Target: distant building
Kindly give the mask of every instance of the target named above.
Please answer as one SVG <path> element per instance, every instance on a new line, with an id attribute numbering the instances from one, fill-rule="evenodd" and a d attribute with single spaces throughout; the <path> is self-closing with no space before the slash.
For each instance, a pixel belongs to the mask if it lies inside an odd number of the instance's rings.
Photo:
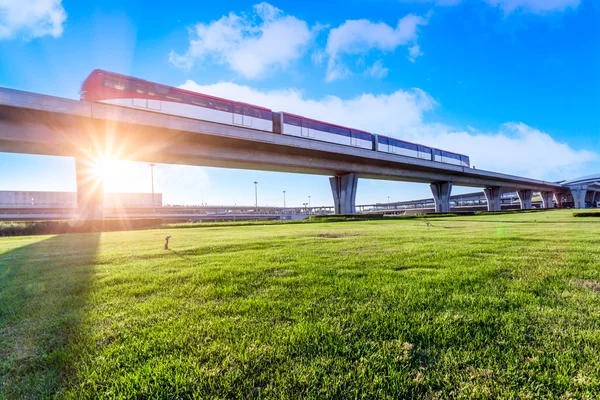
<path id="1" fill-rule="evenodd" d="M 24 191 L 0 191 L 0 208 L 77 208 L 77 194 L 73 192 Z M 152 193 L 105 193 L 104 204 L 105 208 L 148 208 L 152 207 Z M 154 207 L 162 207 L 162 193 L 154 193 Z"/>
<path id="2" fill-rule="evenodd" d="M 152 201 L 152 193 L 105 193 L 104 202 L 104 208 L 150 208 L 153 206 Z M 162 193 L 154 193 L 154 207 L 162 207 Z"/>

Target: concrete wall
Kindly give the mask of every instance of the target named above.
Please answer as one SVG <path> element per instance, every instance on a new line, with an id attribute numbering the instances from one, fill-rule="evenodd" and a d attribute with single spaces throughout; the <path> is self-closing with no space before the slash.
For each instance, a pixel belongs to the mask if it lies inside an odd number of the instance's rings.
<path id="1" fill-rule="evenodd" d="M 74 192 L 53 192 L 31 191 L 0 191 L 0 207 L 5 208 L 73 208 L 77 206 L 77 194 Z"/>
<path id="2" fill-rule="evenodd" d="M 26 191 L 0 191 L 0 208 L 77 208 L 77 193 L 73 192 Z M 105 193 L 104 200 L 104 208 L 110 208 L 125 207 L 125 208 L 148 207 L 152 207 L 152 197 L 151 193 Z M 162 193 L 155 193 L 155 207 L 162 207 Z"/>

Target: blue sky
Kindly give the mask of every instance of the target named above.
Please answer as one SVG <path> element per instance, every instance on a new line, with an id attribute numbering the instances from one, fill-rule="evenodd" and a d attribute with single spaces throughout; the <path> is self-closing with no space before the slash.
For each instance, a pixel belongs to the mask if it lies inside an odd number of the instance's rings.
<path id="1" fill-rule="evenodd" d="M 0 2 L 0 86 L 77 99 L 80 84 L 94 68 L 99 68 L 314 117 L 468 154 L 476 167 L 555 181 L 599 171 L 600 127 L 600 6 L 593 0 L 368 0 L 317 2 L 272 1 L 268 3 L 234 1 L 210 2 L 88 1 L 26 0 Z M 253 180 L 259 181 L 259 204 L 282 204 L 282 191 L 286 189 L 288 204 L 305 203 L 309 194 L 313 205 L 332 204 L 328 177 L 164 165 L 157 166 L 157 185 L 167 203 L 253 204 Z M 0 190 L 75 190 L 74 161 L 70 159 L 0 153 Z M 430 196 L 428 185 L 360 180 L 357 200 L 359 204 Z M 108 191 L 150 191 L 149 168 L 143 164 L 116 162 L 109 166 L 107 186 Z M 455 193 L 472 190 L 456 188 Z"/>

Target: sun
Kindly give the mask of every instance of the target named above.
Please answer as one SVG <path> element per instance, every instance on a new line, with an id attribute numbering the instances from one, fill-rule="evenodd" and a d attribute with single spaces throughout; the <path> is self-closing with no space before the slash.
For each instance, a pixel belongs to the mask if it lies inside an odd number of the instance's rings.
<path id="1" fill-rule="evenodd" d="M 89 179 L 96 181 L 97 184 L 106 184 L 106 182 L 113 178 L 112 167 L 111 169 L 113 159 L 110 154 L 106 153 L 101 154 L 97 154 L 88 160 L 87 167 Z"/>
<path id="2" fill-rule="evenodd" d="M 110 159 L 99 159 L 95 161 L 93 168 L 93 174 L 95 178 L 105 183 L 109 178 L 110 174 Z"/>

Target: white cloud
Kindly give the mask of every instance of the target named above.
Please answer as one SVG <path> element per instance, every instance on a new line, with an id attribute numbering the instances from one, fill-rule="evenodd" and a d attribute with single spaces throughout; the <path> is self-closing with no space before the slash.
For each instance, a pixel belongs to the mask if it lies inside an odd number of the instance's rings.
<path id="1" fill-rule="evenodd" d="M 55 37 L 61 36 L 63 32 L 63 24 L 67 18 L 67 14 L 61 4 L 61 0 L 0 0 L 0 40 L 13 38 L 17 36 L 21 36 L 27 39 L 49 35 Z"/>
<path id="2" fill-rule="evenodd" d="M 305 98 L 301 92 L 295 89 L 289 89 L 273 91 L 260 91 L 250 87 L 229 82 L 225 82 L 204 86 L 199 85 L 189 79 L 182 87 L 186 89 L 217 96 L 267 107 L 277 111 L 288 111 L 301 114 L 313 118 L 362 129 L 370 129 L 380 132 L 398 132 L 413 127 L 422 126 L 422 113 L 428 110 L 432 110 L 436 103 L 433 98 L 420 89 L 400 90 L 390 94 L 364 94 L 351 99 L 342 99 L 336 96 L 329 96 L 316 100 Z M 388 118 L 401 113 L 402 118 Z"/>
<path id="3" fill-rule="evenodd" d="M 332 95 L 319 99 L 307 99 L 299 90 L 291 89 L 272 91 L 261 91 L 249 87 L 226 82 L 203 86 L 188 80 L 182 87 L 186 89 L 269 107 L 275 110 L 285 110 L 317 119 L 396 137 L 469 155 L 477 168 L 545 179 L 559 179 L 564 177 L 581 175 L 579 168 L 590 162 L 598 159 L 598 155 L 590 151 L 573 149 L 568 144 L 559 142 L 546 133 L 521 123 L 506 123 L 494 132 L 481 133 L 470 126 L 467 132 L 442 124 L 426 121 L 425 114 L 436 106 L 435 100 L 421 89 L 399 90 L 389 94 L 364 94 L 346 100 Z"/>
<path id="4" fill-rule="evenodd" d="M 386 77 L 388 75 L 389 69 L 383 66 L 382 62 L 378 60 L 376 61 L 375 61 L 373 65 L 365 70 L 365 74 L 372 77 L 379 79 Z"/>
<path id="5" fill-rule="evenodd" d="M 564 11 L 568 8 L 574 8 L 578 7 L 581 1 L 579 0 L 481 0 L 492 6 L 499 7 L 507 14 L 517 11 L 529 12 L 537 14 L 541 14 L 551 12 L 555 12 Z M 460 4 L 463 0 L 400 0 L 404 2 L 433 4 L 443 6 L 451 6 Z"/>
<path id="6" fill-rule="evenodd" d="M 568 8 L 577 8 L 581 0 L 484 0 L 491 5 L 500 7 L 507 15 L 518 10 L 538 14 L 557 11 L 564 11 Z"/>
<path id="7" fill-rule="evenodd" d="M 427 19 L 423 17 L 409 14 L 398 21 L 396 28 L 381 22 L 376 23 L 365 19 L 357 20 L 348 20 L 338 27 L 330 30 L 325 51 L 329 57 L 326 80 L 331 81 L 342 78 L 350 73 L 342 60 L 343 55 L 351 55 L 364 54 L 374 50 L 385 52 L 394 51 L 397 47 L 416 42 L 418 26 L 427 25 Z"/>
<path id="8" fill-rule="evenodd" d="M 303 55 L 314 34 L 323 28 L 319 25 L 314 31 L 310 30 L 306 22 L 285 14 L 277 8 L 264 2 L 254 6 L 252 15 L 239 15 L 232 13 L 208 24 L 198 23 L 190 31 L 190 45 L 188 50 L 184 55 L 179 55 L 172 51 L 170 55 L 170 62 L 177 66 L 189 68 L 198 63 L 202 63 L 209 59 L 224 65 L 250 79 L 254 79 L 263 76 L 273 68 L 285 69 L 290 63 Z"/>
<path id="9" fill-rule="evenodd" d="M 420 46 L 416 44 L 415 45 L 409 48 L 409 54 L 408 58 L 413 64 L 416 60 L 416 59 L 424 54 L 422 51 L 421 53 Z"/>
<path id="10" fill-rule="evenodd" d="M 408 136 L 409 140 L 425 141 L 431 145 L 469 155 L 471 160 L 471 164 L 480 169 L 509 173 L 518 175 L 550 180 L 561 179 L 567 176 L 580 176 L 580 168 L 587 163 L 598 160 L 598 155 L 588 150 L 575 150 L 566 143 L 558 142 L 546 133 L 520 122 L 510 122 L 502 125 L 497 131 L 484 133 L 471 129 L 467 132 L 436 124 L 427 125 L 420 133 L 413 133 Z"/>

